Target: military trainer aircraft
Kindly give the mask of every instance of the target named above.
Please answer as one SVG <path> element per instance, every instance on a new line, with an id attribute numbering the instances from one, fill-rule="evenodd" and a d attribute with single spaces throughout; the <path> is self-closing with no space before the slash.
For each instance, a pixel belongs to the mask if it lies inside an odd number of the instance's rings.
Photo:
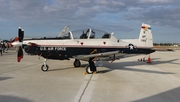
<path id="1" fill-rule="evenodd" d="M 86 72 L 89 74 L 96 73 L 96 67 L 94 63 L 94 61 L 98 61 L 102 60 L 109 61 L 113 61 L 117 59 L 143 54 L 149 54 L 155 52 L 155 50 L 153 50 L 153 40 L 151 30 L 151 26 L 143 23 L 141 27 L 140 33 L 138 39 L 117 39 L 114 35 L 113 33 L 110 33 L 103 31 L 95 29 L 87 29 L 72 31 L 70 31 L 62 36 L 50 38 L 37 38 L 27 39 L 23 40 L 24 34 L 24 32 L 20 27 L 18 31 L 19 41 L 12 43 L 13 46 L 18 46 L 19 48 L 17 57 L 18 63 L 23 57 L 23 50 L 21 49 L 24 49 L 26 53 L 33 55 L 37 55 L 41 56 L 45 59 L 43 64 L 41 67 L 42 71 L 48 71 L 49 67 L 46 63 L 47 59 L 64 60 L 70 60 L 68 59 L 73 58 L 75 59 L 74 64 L 75 67 L 79 67 L 82 65 L 81 64 L 80 60 L 84 60 L 89 62 L 88 66 L 86 66 Z"/>

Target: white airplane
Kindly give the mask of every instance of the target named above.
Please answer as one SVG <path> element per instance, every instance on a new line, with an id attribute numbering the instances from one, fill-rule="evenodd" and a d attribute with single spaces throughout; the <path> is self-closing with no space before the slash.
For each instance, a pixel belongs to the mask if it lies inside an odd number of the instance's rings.
<path id="1" fill-rule="evenodd" d="M 84 60 L 89 62 L 88 66 L 86 66 L 86 73 L 90 74 L 95 73 L 96 73 L 96 67 L 94 63 L 94 61 L 106 60 L 107 61 L 113 61 L 117 59 L 143 54 L 149 54 L 155 52 L 155 50 L 153 50 L 153 40 L 151 30 L 151 26 L 143 23 L 141 27 L 139 38 L 140 39 L 121 39 L 121 40 L 114 37 L 113 33 L 110 33 L 94 29 L 79 30 L 75 31 L 70 31 L 62 36 L 57 38 L 43 38 L 35 39 L 23 40 L 24 32 L 19 27 L 19 41 L 12 43 L 13 46 L 19 46 L 18 54 L 18 58 L 17 59 L 19 63 L 22 58 L 23 58 L 23 53 L 22 48 L 24 48 L 25 52 L 29 54 L 43 56 L 41 57 L 45 58 L 43 65 L 41 67 L 42 71 L 48 71 L 49 67 L 46 62 L 47 61 L 46 59 L 67 60 L 71 58 L 75 58 L 74 65 L 76 67 L 80 67 L 81 65 L 80 60 Z"/>

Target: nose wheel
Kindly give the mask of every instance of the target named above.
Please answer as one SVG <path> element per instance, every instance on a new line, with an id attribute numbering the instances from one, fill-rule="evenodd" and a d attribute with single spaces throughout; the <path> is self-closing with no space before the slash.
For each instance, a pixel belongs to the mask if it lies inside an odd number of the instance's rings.
<path id="1" fill-rule="evenodd" d="M 48 71 L 49 67 L 46 62 L 47 62 L 47 59 L 44 59 L 43 65 L 41 66 L 41 70 L 45 72 L 46 71 Z"/>
<path id="2" fill-rule="evenodd" d="M 48 71 L 49 67 L 48 65 L 42 65 L 41 68 L 41 70 L 45 72 L 46 71 Z"/>

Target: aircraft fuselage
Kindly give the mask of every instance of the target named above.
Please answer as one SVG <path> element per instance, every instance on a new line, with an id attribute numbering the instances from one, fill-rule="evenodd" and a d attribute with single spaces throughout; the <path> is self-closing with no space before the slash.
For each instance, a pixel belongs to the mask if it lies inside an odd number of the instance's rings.
<path id="1" fill-rule="evenodd" d="M 47 59 L 51 59 L 64 60 L 71 58 L 75 57 L 73 56 L 84 55 L 88 55 L 98 53 L 102 53 L 115 51 L 119 51 L 119 53 L 127 54 L 149 54 L 155 51 L 150 48 L 148 48 L 140 46 L 133 45 L 129 45 L 129 43 L 125 43 L 117 40 L 118 41 L 108 41 L 111 39 L 98 39 L 100 40 L 94 39 L 78 40 L 60 40 L 56 39 L 52 40 L 42 39 L 38 41 L 34 40 L 28 40 L 27 42 L 30 42 L 38 44 L 37 46 L 24 46 L 25 52 L 29 54 L 42 56 L 43 57 Z M 42 43 L 44 42 L 49 42 L 48 44 Z M 23 43 L 27 43 L 26 42 L 25 40 Z"/>

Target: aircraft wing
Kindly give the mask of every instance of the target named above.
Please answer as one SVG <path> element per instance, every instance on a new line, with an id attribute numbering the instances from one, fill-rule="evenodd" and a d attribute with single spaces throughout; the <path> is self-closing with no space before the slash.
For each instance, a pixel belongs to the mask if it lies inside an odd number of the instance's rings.
<path id="1" fill-rule="evenodd" d="M 99 53 L 87 55 L 82 55 L 72 56 L 76 59 L 83 60 L 88 60 L 89 58 L 96 57 L 107 57 L 111 55 L 118 54 L 120 52 L 118 51 L 110 51 L 112 52 Z"/>
<path id="2" fill-rule="evenodd" d="M 90 58 L 95 57 L 95 60 L 107 61 L 121 59 L 119 58 L 123 58 L 135 56 L 138 54 L 129 54 L 123 53 L 119 51 L 112 51 L 110 52 L 99 53 L 87 55 L 81 55 L 73 56 L 73 58 L 81 60 L 88 61 L 89 59 Z"/>

